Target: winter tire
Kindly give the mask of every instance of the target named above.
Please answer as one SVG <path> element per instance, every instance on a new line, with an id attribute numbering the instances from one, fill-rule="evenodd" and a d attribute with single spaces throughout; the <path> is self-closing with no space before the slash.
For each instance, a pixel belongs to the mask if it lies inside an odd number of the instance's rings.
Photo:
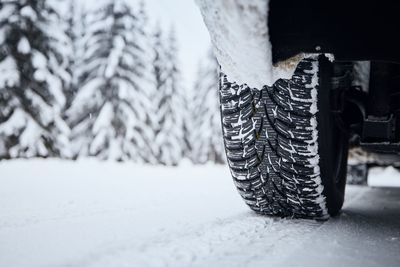
<path id="1" fill-rule="evenodd" d="M 285 217 L 326 219 L 337 214 L 342 207 L 346 180 L 348 143 L 346 134 L 338 127 L 336 117 L 331 111 L 330 89 L 331 83 L 332 64 L 324 55 L 317 58 L 306 58 L 299 63 L 295 72 L 290 80 L 279 79 L 272 87 L 264 86 L 261 90 L 249 88 L 246 84 L 240 85 L 229 81 L 225 75 L 221 73 L 220 88 L 220 96 L 223 134 L 228 164 L 235 184 L 240 194 L 248 206 L 258 213 Z"/>

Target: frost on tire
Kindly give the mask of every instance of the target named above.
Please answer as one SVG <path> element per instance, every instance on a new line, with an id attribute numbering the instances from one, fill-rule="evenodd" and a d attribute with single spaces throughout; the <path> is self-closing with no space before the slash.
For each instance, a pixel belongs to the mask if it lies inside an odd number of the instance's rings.
<path id="1" fill-rule="evenodd" d="M 246 84 L 240 85 L 229 81 L 225 75 L 221 74 L 220 94 L 223 134 L 228 162 L 234 182 L 240 194 L 249 207 L 260 214 L 301 218 L 325 219 L 329 217 L 320 174 L 318 148 L 317 112 L 318 72 L 318 59 L 308 58 L 300 62 L 291 80 L 280 79 L 271 87 L 265 86 L 260 90 L 250 88 Z"/>

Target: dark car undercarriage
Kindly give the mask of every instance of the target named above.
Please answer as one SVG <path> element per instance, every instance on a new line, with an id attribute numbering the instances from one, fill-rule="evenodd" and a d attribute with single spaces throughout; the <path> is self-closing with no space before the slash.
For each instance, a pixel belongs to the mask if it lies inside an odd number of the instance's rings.
<path id="1" fill-rule="evenodd" d="M 296 1 L 282 0 L 270 0 L 270 6 L 269 23 L 270 37 L 274 62 L 285 60 L 301 53 L 326 53 L 333 54 L 335 59 L 332 70 L 331 100 L 334 113 L 338 114 L 338 119 L 342 120 L 343 129 L 350 132 L 350 139 L 353 146 L 360 146 L 369 151 L 387 153 L 400 153 L 400 18 L 399 14 L 400 2 L 384 0 L 325 1 L 311 0 Z M 359 88 L 348 83 L 348 75 L 352 75 L 351 66 L 354 61 L 370 61 L 370 75 L 368 88 Z"/>

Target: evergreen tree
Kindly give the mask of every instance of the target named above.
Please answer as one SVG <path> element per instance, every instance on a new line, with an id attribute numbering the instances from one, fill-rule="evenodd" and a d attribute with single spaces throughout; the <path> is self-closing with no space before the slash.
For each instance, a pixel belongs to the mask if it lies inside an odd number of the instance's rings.
<path id="1" fill-rule="evenodd" d="M 149 75 L 150 57 L 145 40 L 143 13 L 133 13 L 130 7 L 122 0 L 110 1 L 102 8 L 89 14 L 89 18 L 84 39 L 85 46 L 82 66 L 80 70 L 80 87 L 67 114 L 72 130 L 72 135 L 75 151 L 78 156 L 96 156 L 103 159 L 125 160 L 130 159 L 141 162 L 151 161 L 151 149 L 148 145 L 153 137 L 148 127 L 149 121 L 148 111 L 150 106 L 149 97 Z"/>
<path id="2" fill-rule="evenodd" d="M 62 87 L 68 76 L 65 70 L 64 54 L 62 52 L 66 45 L 64 33 L 57 28 L 59 18 L 56 12 L 43 0 L 10 0 L 0 2 L 0 74 L 0 158 L 68 156 L 68 127 L 60 117 L 60 111 L 65 103 Z"/>
<path id="3" fill-rule="evenodd" d="M 167 77 L 168 77 L 165 41 L 162 30 L 158 23 L 152 37 L 153 41 L 152 46 L 154 51 L 153 55 L 152 70 L 154 86 L 155 89 L 153 93 L 152 100 L 153 98 L 152 112 L 155 116 L 152 116 L 152 128 L 154 132 L 155 140 L 152 144 L 152 148 L 153 154 L 156 158 L 156 163 L 162 163 L 161 154 L 161 149 L 165 141 L 159 137 L 163 135 L 162 130 L 162 125 L 163 119 L 165 115 L 166 110 L 164 110 L 167 96 L 166 97 L 167 85 Z"/>
<path id="4" fill-rule="evenodd" d="M 69 0 L 68 12 L 66 16 L 65 15 L 66 32 L 70 49 L 68 55 L 69 61 L 69 65 L 67 70 L 71 77 L 70 82 L 68 86 L 64 86 L 64 93 L 66 97 L 66 109 L 69 108 L 78 90 L 79 84 L 79 67 L 82 62 L 83 50 L 83 46 L 82 41 L 84 36 L 84 32 L 85 26 L 84 21 L 85 15 L 81 3 L 74 0 Z"/>
<path id="5" fill-rule="evenodd" d="M 218 87 L 219 80 L 218 73 L 219 66 L 210 49 L 205 61 L 200 64 L 198 73 L 198 77 L 194 87 L 193 95 L 194 95 L 192 112 L 193 116 L 193 127 L 190 132 L 192 148 L 191 158 L 194 163 L 199 164 L 203 164 L 209 161 L 216 163 L 225 163 L 225 156 L 222 138 L 222 130 L 220 118 Z"/>
<path id="6" fill-rule="evenodd" d="M 186 158 L 190 159 L 191 158 L 192 146 L 191 140 L 190 138 L 192 129 L 194 128 L 193 121 L 193 115 L 191 112 L 191 100 L 193 99 L 192 94 L 193 90 L 189 90 L 185 88 L 186 89 L 182 98 L 183 106 L 183 110 L 186 111 L 182 113 L 183 119 L 182 117 L 183 136 L 182 145 L 183 153 L 183 157 Z"/>
<path id="7" fill-rule="evenodd" d="M 156 153 L 158 162 L 165 165 L 177 165 L 183 157 L 184 148 L 183 127 L 183 123 L 184 103 L 184 94 L 183 89 L 180 83 L 180 73 L 177 66 L 177 50 L 175 36 L 173 30 L 165 41 L 163 38 L 159 29 L 155 35 L 155 60 L 153 64 L 156 83 L 157 95 L 157 125 L 155 141 L 156 147 Z"/>

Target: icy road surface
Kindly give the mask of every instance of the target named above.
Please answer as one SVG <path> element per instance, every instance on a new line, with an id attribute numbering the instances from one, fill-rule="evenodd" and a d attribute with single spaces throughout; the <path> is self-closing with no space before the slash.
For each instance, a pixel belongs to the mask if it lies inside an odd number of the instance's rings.
<path id="1" fill-rule="evenodd" d="M 400 266 L 400 188 L 386 188 L 348 187 L 344 214 L 325 223 L 313 221 L 278 219 L 255 215 L 244 205 L 233 187 L 227 168 L 211 166 L 194 167 L 189 165 L 178 168 L 149 167 L 112 163 L 100 163 L 93 161 L 70 162 L 33 160 L 28 161 L 0 162 L 0 267 L 30 266 L 102 266 L 106 267 L 121 266 L 137 267 L 158 266 L 188 267 L 193 266 L 363 266 Z M 390 175 L 399 175 L 391 170 Z"/>

